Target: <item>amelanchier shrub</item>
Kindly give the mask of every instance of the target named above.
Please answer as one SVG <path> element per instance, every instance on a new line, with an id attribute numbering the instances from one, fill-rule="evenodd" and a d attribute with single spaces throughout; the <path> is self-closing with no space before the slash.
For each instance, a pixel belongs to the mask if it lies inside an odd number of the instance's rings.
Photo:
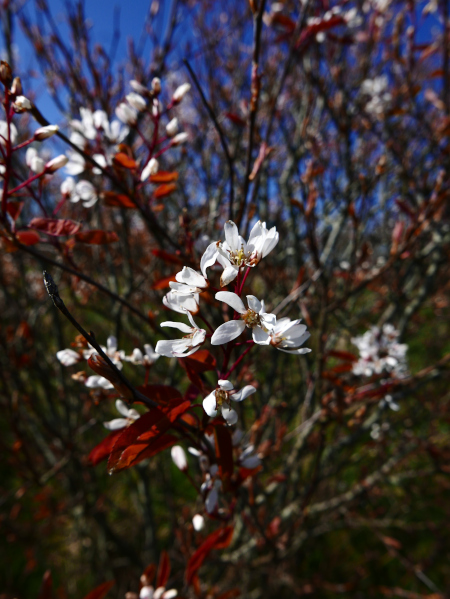
<path id="1" fill-rule="evenodd" d="M 0 124 L 1 432 L 5 456 L 1 468 L 2 563 L 12 563 L 1 576 L 5 597 L 65 597 L 146 599 L 317 596 L 443 598 L 449 593 L 449 468 L 448 319 L 450 69 L 449 16 L 447 3 L 367 2 L 186 2 L 152 3 L 143 27 L 152 49 L 130 42 L 129 60 L 121 65 L 92 38 L 82 4 L 67 5 L 67 35 L 61 33 L 46 2 L 39 0 L 36 25 L 20 2 L 5 3 L 3 30 L 8 60 L 1 61 L 2 109 Z M 48 122 L 27 73 L 13 66 L 12 35 L 17 21 L 30 40 L 48 92 L 61 114 Z"/>

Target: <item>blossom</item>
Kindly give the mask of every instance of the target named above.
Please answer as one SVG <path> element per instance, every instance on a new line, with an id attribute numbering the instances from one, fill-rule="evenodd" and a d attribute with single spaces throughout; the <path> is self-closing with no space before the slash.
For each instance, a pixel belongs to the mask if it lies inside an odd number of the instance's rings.
<path id="1" fill-rule="evenodd" d="M 46 163 L 45 168 L 46 172 L 51 173 L 52 173 L 61 168 L 65 166 L 69 160 L 66 155 L 62 154 L 52 159 L 52 160 Z"/>
<path id="2" fill-rule="evenodd" d="M 115 403 L 117 411 L 125 417 L 123 418 L 117 418 L 112 420 L 108 422 L 103 423 L 104 427 L 109 430 L 119 430 L 128 426 L 140 417 L 140 415 L 135 409 L 127 407 L 126 403 L 119 399 L 117 399 Z"/>
<path id="3" fill-rule="evenodd" d="M 116 107 L 115 111 L 116 115 L 124 124 L 129 125 L 135 125 L 137 121 L 137 110 L 131 106 L 123 102 Z"/>
<path id="4" fill-rule="evenodd" d="M 380 374 L 385 371 L 396 377 L 401 377 L 406 375 L 407 371 L 407 364 L 406 359 L 407 345 L 398 343 L 399 331 L 389 324 L 384 324 L 381 330 L 375 326 L 359 337 L 352 338 L 351 342 L 358 347 L 360 355 L 359 360 L 353 364 L 353 373 L 357 375 L 371 376 L 373 374 Z"/>
<path id="5" fill-rule="evenodd" d="M 143 111 L 146 109 L 147 105 L 145 100 L 140 94 L 133 92 L 126 96 L 127 101 L 130 105 L 132 107 L 139 112 Z"/>
<path id="6" fill-rule="evenodd" d="M 166 126 L 166 133 L 168 137 L 172 137 L 175 136 L 178 131 L 179 126 L 178 121 L 178 120 L 175 116 Z"/>
<path id="7" fill-rule="evenodd" d="M 77 352 L 69 348 L 58 351 L 56 354 L 57 359 L 61 362 L 62 365 L 67 367 L 75 364 L 81 360 L 82 356 Z"/>
<path id="8" fill-rule="evenodd" d="M 200 514 L 196 514 L 192 519 L 193 526 L 194 528 L 197 532 L 201 531 L 204 527 L 205 523 L 205 521 L 204 517 Z"/>
<path id="9" fill-rule="evenodd" d="M 45 168 L 45 162 L 39 155 L 36 149 L 32 147 L 29 147 L 26 152 L 25 156 L 25 160 L 27 165 L 33 172 L 38 174 L 43 172 Z"/>
<path id="10" fill-rule="evenodd" d="M 221 277 L 220 284 L 222 287 L 227 285 L 237 277 L 240 268 L 245 266 L 250 267 L 254 267 L 259 263 L 261 259 L 268 255 L 277 244 L 279 239 L 279 234 L 274 227 L 267 231 L 266 224 L 259 221 L 252 227 L 247 244 L 239 234 L 238 229 L 234 222 L 228 221 L 224 224 L 225 242 L 213 242 L 206 249 L 201 259 L 200 265 L 203 275 L 207 277 L 206 270 L 217 261 L 223 266 L 224 270 Z"/>
<path id="11" fill-rule="evenodd" d="M 181 102 L 183 98 L 189 91 L 191 87 L 192 86 L 188 83 L 184 83 L 177 88 L 173 94 L 172 99 L 173 103 L 177 103 Z"/>
<path id="12" fill-rule="evenodd" d="M 144 168 L 143 169 L 141 173 L 140 180 L 143 182 L 147 180 L 150 176 L 155 174 L 157 173 L 159 169 L 159 165 L 158 161 L 154 158 L 151 158 Z"/>
<path id="13" fill-rule="evenodd" d="M 5 121 L 0 120 L 0 144 L 5 145 L 6 141 L 8 138 L 8 127 Z M 17 139 L 18 134 L 17 129 L 13 123 L 10 123 L 10 142 L 14 145 Z"/>
<path id="14" fill-rule="evenodd" d="M 255 343 L 263 345 L 268 345 L 271 341 L 270 333 L 273 329 L 276 322 L 275 314 L 265 313 L 264 304 L 252 295 L 247 295 L 248 309 L 246 309 L 242 301 L 237 294 L 230 292 L 217 292 L 215 298 L 231 306 L 240 316 L 240 318 L 228 321 L 218 327 L 211 339 L 212 345 L 221 345 L 230 341 L 238 337 L 247 327 L 252 329 L 252 336 Z"/>
<path id="15" fill-rule="evenodd" d="M 171 145 L 174 146 L 180 145 L 184 143 L 188 140 L 189 135 L 185 132 L 181 132 L 181 133 L 176 134 L 172 139 Z"/>
<path id="16" fill-rule="evenodd" d="M 171 456 L 172 460 L 177 467 L 182 471 L 186 471 L 188 469 L 188 465 L 185 452 L 181 446 L 177 445 L 171 448 Z"/>
<path id="17" fill-rule="evenodd" d="M 183 267 L 182 271 L 176 274 L 176 282 L 171 281 L 169 285 L 172 290 L 172 292 L 184 295 L 200 294 L 208 286 L 208 282 L 205 278 L 190 267 Z"/>
<path id="18" fill-rule="evenodd" d="M 41 141 L 50 137 L 57 133 L 59 129 L 58 125 L 47 125 L 49 126 L 44 126 L 37 129 L 34 134 L 34 139 L 37 141 Z"/>
<path id="19" fill-rule="evenodd" d="M 206 330 L 198 328 L 192 316 L 189 312 L 186 312 L 187 315 L 192 327 L 190 327 L 184 323 L 168 321 L 160 324 L 161 328 L 166 326 L 178 329 L 184 333 L 188 333 L 181 339 L 177 340 L 166 340 L 158 341 L 156 348 L 156 352 L 167 357 L 186 357 L 194 353 L 204 341 L 206 336 Z"/>
<path id="20" fill-rule="evenodd" d="M 308 348 L 301 348 L 300 346 L 310 337 L 310 333 L 306 331 L 307 327 L 303 324 L 298 324 L 302 321 L 299 319 L 291 321 L 290 319 L 286 317 L 276 321 L 272 331 L 270 333 L 270 344 L 277 349 L 286 353 L 295 354 L 304 354 L 308 353 L 312 350 Z"/>
<path id="21" fill-rule="evenodd" d="M 213 417 L 217 416 L 219 409 L 221 412 L 223 417 L 230 426 L 234 424 L 238 421 L 238 416 L 235 410 L 231 409 L 231 405 L 230 400 L 237 402 L 243 401 L 246 398 L 256 392 L 256 388 L 251 385 L 247 385 L 241 391 L 235 391 L 232 384 L 226 380 L 219 380 L 218 383 L 219 386 L 206 397 L 203 401 L 203 407 L 208 416 Z"/>
<path id="22" fill-rule="evenodd" d="M 85 208 L 90 208 L 97 202 L 98 198 L 95 188 L 89 181 L 83 179 L 75 183 L 75 180 L 71 177 L 67 177 L 61 184 L 60 190 L 63 195 L 68 196 L 70 201 L 73 203 L 77 203 L 81 200 Z"/>
<path id="23" fill-rule="evenodd" d="M 197 314 L 199 310 L 199 293 L 181 293 L 174 291 L 170 291 L 162 299 L 163 304 L 168 308 L 180 313 L 184 313 L 189 312 L 193 314 Z"/>
<path id="24" fill-rule="evenodd" d="M 141 588 L 139 595 L 139 599 L 172 599 L 178 596 L 178 592 L 176 589 L 172 589 L 166 590 L 165 587 L 159 587 L 156 589 L 149 585 L 146 585 Z"/>
<path id="25" fill-rule="evenodd" d="M 151 344 L 145 344 L 144 346 L 145 354 L 143 354 L 141 350 L 137 348 L 134 349 L 130 357 L 125 357 L 125 360 L 132 363 L 136 365 L 143 365 L 147 367 L 152 365 L 157 359 L 161 356 L 155 352 Z"/>
<path id="26" fill-rule="evenodd" d="M 17 96 L 13 104 L 14 111 L 17 113 L 21 113 L 25 111 L 31 110 L 32 106 L 30 100 L 21 94 L 20 96 Z"/>

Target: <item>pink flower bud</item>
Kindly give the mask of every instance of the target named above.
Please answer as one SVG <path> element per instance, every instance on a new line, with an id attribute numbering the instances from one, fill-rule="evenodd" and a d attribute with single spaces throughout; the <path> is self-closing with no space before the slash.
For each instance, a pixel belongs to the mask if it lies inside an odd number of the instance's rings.
<path id="1" fill-rule="evenodd" d="M 34 139 L 37 141 L 41 141 L 50 137 L 54 135 L 59 129 L 60 128 L 56 125 L 50 125 L 42 127 L 41 127 L 36 130 L 34 134 Z"/>
<path id="2" fill-rule="evenodd" d="M 47 173 L 52 173 L 61 168 L 65 166 L 69 160 L 64 154 L 61 154 L 48 162 L 45 166 L 45 169 Z"/>

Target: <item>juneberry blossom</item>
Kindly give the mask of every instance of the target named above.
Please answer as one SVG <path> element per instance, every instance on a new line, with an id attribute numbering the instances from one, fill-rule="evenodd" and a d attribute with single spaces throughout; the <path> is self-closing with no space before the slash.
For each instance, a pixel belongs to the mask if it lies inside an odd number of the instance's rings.
<path id="1" fill-rule="evenodd" d="M 0 120 L 0 144 L 5 145 L 8 138 L 8 125 L 6 121 Z M 15 144 L 18 136 L 18 130 L 13 123 L 10 123 L 10 130 L 9 128 L 10 136 L 10 141 L 13 146 Z"/>
<path id="2" fill-rule="evenodd" d="M 240 402 L 256 392 L 256 388 L 249 384 L 239 391 L 234 390 L 232 383 L 226 380 L 218 380 L 218 387 L 207 396 L 203 401 L 203 407 L 208 416 L 215 417 L 220 411 L 227 424 L 232 425 L 237 422 L 238 416 L 235 410 L 231 408 L 231 401 Z"/>
<path id="3" fill-rule="evenodd" d="M 253 341 L 258 344 L 265 345 L 270 344 L 271 340 L 270 332 L 272 332 L 276 322 L 276 315 L 265 312 L 264 304 L 252 295 L 247 295 L 248 309 L 245 308 L 244 304 L 238 295 L 234 293 L 225 291 L 216 293 L 215 298 L 231 306 L 240 316 L 238 319 L 231 320 L 219 326 L 211 338 L 212 345 L 222 345 L 238 337 L 247 327 L 252 329 Z"/>
<path id="4" fill-rule="evenodd" d="M 139 348 L 135 348 L 130 356 L 126 356 L 124 359 L 129 362 L 135 365 L 142 365 L 148 367 L 152 365 L 160 356 L 153 348 L 151 344 L 145 344 L 144 347 L 145 354 Z"/>
<path id="5" fill-rule="evenodd" d="M 105 354 L 109 357 L 116 367 L 120 370 L 124 367 L 121 361 L 125 359 L 125 352 L 118 349 L 117 340 L 113 335 L 107 338 L 107 347 L 101 346 L 101 347 Z M 99 388 L 107 390 L 115 388 L 110 381 L 100 375 L 93 375 L 88 377 L 84 382 L 85 386 L 92 389 Z M 90 344 L 88 349 L 82 351 L 83 356 L 87 361 L 92 355 L 97 353 L 95 349 Z"/>
<path id="6" fill-rule="evenodd" d="M 171 281 L 169 284 L 172 292 L 183 295 L 191 295 L 199 294 L 207 288 L 209 284 L 205 278 L 190 267 L 183 267 L 182 271 L 176 274 L 176 282 Z"/>
<path id="7" fill-rule="evenodd" d="M 43 158 L 39 156 L 38 151 L 33 147 L 29 147 L 26 152 L 25 156 L 25 160 L 27 165 L 31 171 L 37 174 L 42 173 L 45 168 L 45 162 Z"/>
<path id="8" fill-rule="evenodd" d="M 224 224 L 225 241 L 213 242 L 206 249 L 200 261 L 201 270 L 205 278 L 207 277 L 206 270 L 217 262 L 224 268 L 220 281 L 222 287 L 227 285 L 234 280 L 237 276 L 241 267 L 253 267 L 257 265 L 261 259 L 267 256 L 277 244 L 279 240 L 279 234 L 274 227 L 267 231 L 266 224 L 259 221 L 252 227 L 247 244 L 239 234 L 238 229 L 234 222 L 228 221 Z"/>
<path id="9" fill-rule="evenodd" d="M 192 354 L 199 349 L 199 346 L 203 344 L 206 336 L 206 330 L 198 328 L 192 316 L 188 311 L 186 313 L 192 326 L 191 327 L 183 323 L 170 321 L 161 323 L 160 327 L 170 327 L 179 329 L 182 332 L 187 334 L 182 339 L 172 340 L 166 340 L 158 341 L 156 348 L 156 352 L 167 357 L 186 357 Z"/>
<path id="10" fill-rule="evenodd" d="M 132 408 L 128 408 L 127 404 L 120 399 L 117 399 L 115 403 L 117 411 L 122 414 L 123 418 L 117 418 L 107 422 L 103 423 L 104 427 L 109 430 L 119 430 L 127 427 L 139 418 L 140 414 L 136 410 Z"/>
<path id="11" fill-rule="evenodd" d="M 352 338 L 352 343 L 358 347 L 360 356 L 358 361 L 353 364 L 353 373 L 359 375 L 370 376 L 376 374 L 388 373 L 397 378 L 406 376 L 407 372 L 407 363 L 406 359 L 407 345 L 398 343 L 399 331 L 394 328 L 392 324 L 384 324 L 381 329 L 377 326 L 372 327 L 361 336 Z"/>
<path id="12" fill-rule="evenodd" d="M 152 175 L 154 175 L 158 172 L 159 168 L 159 164 L 158 162 L 155 158 L 151 158 L 144 168 L 143 169 L 141 173 L 140 179 L 143 183 L 144 182 Z"/>
<path id="13" fill-rule="evenodd" d="M 186 455 L 182 447 L 178 445 L 171 447 L 171 456 L 172 460 L 179 470 L 183 471 L 187 471 L 188 467 L 187 458 L 186 460 Z"/>
<path id="14" fill-rule="evenodd" d="M 159 587 L 155 589 L 151 585 L 146 585 L 141 588 L 139 595 L 139 599 L 173 599 L 178 596 L 178 592 L 176 589 L 172 589 L 166 590 L 165 587 Z"/>
<path id="15" fill-rule="evenodd" d="M 201 531 L 204 527 L 205 525 L 205 521 L 204 517 L 200 514 L 196 514 L 192 519 L 192 523 L 194 528 L 197 532 Z"/>
<path id="16" fill-rule="evenodd" d="M 170 291 L 163 297 L 162 302 L 167 308 L 182 314 L 188 312 L 195 315 L 199 310 L 199 293 L 181 293 L 174 291 Z"/>
<path id="17" fill-rule="evenodd" d="M 310 337 L 310 333 L 306 330 L 307 328 L 305 324 L 300 324 L 301 320 L 299 319 L 291 321 L 290 319 L 286 317 L 276 321 L 272 331 L 270 331 L 270 344 L 277 349 L 286 353 L 295 354 L 304 354 L 308 353 L 312 350 L 308 348 L 301 348 L 301 345 Z"/>
<path id="18" fill-rule="evenodd" d="M 75 203 L 81 202 L 85 208 L 90 208 L 97 202 L 98 198 L 95 188 L 89 181 L 82 179 L 76 183 L 73 177 L 67 177 L 62 183 L 60 189 L 61 193 L 68 198 L 70 202 Z"/>
<path id="19" fill-rule="evenodd" d="M 83 359 L 79 352 L 77 352 L 69 348 L 57 351 L 56 356 L 62 365 L 68 367 L 73 365 Z"/>

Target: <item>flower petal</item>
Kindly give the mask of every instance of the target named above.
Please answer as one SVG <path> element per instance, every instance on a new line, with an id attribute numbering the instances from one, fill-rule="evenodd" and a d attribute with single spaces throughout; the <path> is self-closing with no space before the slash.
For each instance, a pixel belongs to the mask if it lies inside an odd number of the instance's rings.
<path id="1" fill-rule="evenodd" d="M 218 492 L 216 488 L 214 486 L 208 494 L 205 501 L 205 505 L 206 511 L 210 514 L 214 512 L 217 509 L 218 505 Z"/>
<path id="2" fill-rule="evenodd" d="M 255 387 L 251 385 L 247 385 L 242 389 L 231 395 L 230 394 L 230 399 L 237 402 L 243 401 L 245 399 L 256 392 L 256 388 Z"/>
<path id="3" fill-rule="evenodd" d="M 118 418 L 112 420 L 108 422 L 104 422 L 103 425 L 106 429 L 111 430 L 119 430 L 126 427 L 128 423 L 128 420 L 123 418 Z"/>
<path id="4" fill-rule="evenodd" d="M 249 308 L 259 314 L 260 313 L 262 309 L 262 305 L 261 303 L 255 296 L 251 295 L 246 295 Z"/>
<path id="5" fill-rule="evenodd" d="M 244 331 L 245 327 L 245 323 L 241 320 L 235 320 L 226 322 L 217 328 L 211 339 L 211 345 L 221 345 L 227 343 L 232 340 L 236 338 Z"/>
<path id="6" fill-rule="evenodd" d="M 230 306 L 237 312 L 240 314 L 243 314 L 247 311 L 242 301 L 237 294 L 230 292 L 225 291 L 221 291 L 216 293 L 215 298 L 220 301 L 227 303 Z"/>
<path id="7" fill-rule="evenodd" d="M 207 282 L 205 278 L 190 267 L 183 267 L 182 271 L 176 274 L 176 279 L 179 283 L 183 283 L 190 286 L 199 287 L 203 288 L 207 286 Z"/>
<path id="8" fill-rule="evenodd" d="M 128 418 L 128 415 L 129 409 L 125 402 L 121 399 L 117 399 L 115 403 L 115 404 L 117 411 L 125 417 Z"/>
<path id="9" fill-rule="evenodd" d="M 236 424 L 238 420 L 238 415 L 236 411 L 232 409 L 229 409 L 224 407 L 223 409 L 222 407 L 222 416 L 226 421 L 229 426 Z"/>
<path id="10" fill-rule="evenodd" d="M 221 276 L 220 281 L 220 287 L 224 287 L 231 283 L 237 276 L 239 271 L 239 268 L 233 265 L 229 265 L 231 266 L 226 266 Z"/>
<path id="11" fill-rule="evenodd" d="M 260 327 L 257 326 L 252 329 L 252 336 L 255 343 L 263 345 L 269 345 L 270 343 L 271 338 L 268 333 L 267 333 Z"/>
<path id="12" fill-rule="evenodd" d="M 227 221 L 224 226 L 224 230 L 226 241 L 231 250 L 240 250 L 239 235 L 238 229 L 236 225 L 233 221 Z"/>
<path id="13" fill-rule="evenodd" d="M 202 273 L 205 278 L 207 278 L 206 269 L 213 266 L 216 261 L 218 252 L 217 243 L 213 242 L 208 246 L 202 256 L 200 263 L 200 268 Z"/>
<path id="14" fill-rule="evenodd" d="M 229 391 L 233 389 L 233 384 L 227 380 L 221 379 L 218 382 L 219 386 L 222 390 Z"/>
<path id="15" fill-rule="evenodd" d="M 205 411 L 210 417 L 214 417 L 217 415 L 216 402 L 215 391 L 213 391 L 203 400 L 203 404 L 202 404 Z"/>
<path id="16" fill-rule="evenodd" d="M 162 322 L 160 326 L 163 327 L 170 327 L 175 328 L 181 331 L 182 332 L 189 334 L 192 332 L 192 328 L 184 323 L 177 322 L 171 321 L 164 321 L 166 322 Z"/>

